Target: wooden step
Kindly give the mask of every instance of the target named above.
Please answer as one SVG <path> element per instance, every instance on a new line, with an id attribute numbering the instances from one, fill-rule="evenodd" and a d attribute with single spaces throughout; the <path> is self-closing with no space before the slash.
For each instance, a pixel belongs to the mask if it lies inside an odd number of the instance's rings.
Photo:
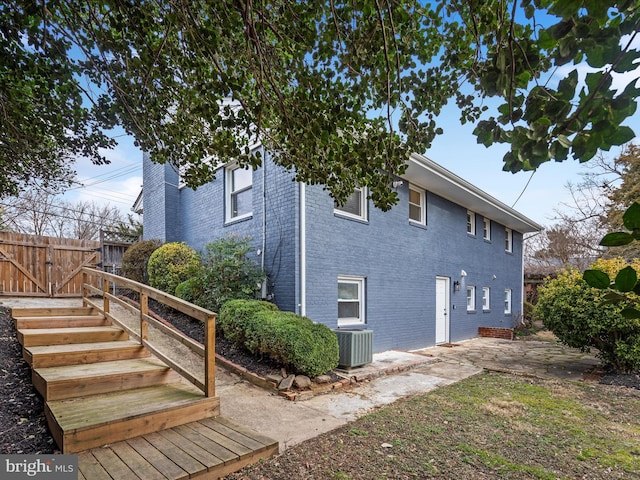
<path id="1" fill-rule="evenodd" d="M 39 346 L 27 347 L 23 349 L 23 358 L 33 369 L 78 364 L 87 364 L 97 362 L 105 362 L 117 360 L 150 357 L 150 352 L 136 341 L 126 340 L 127 341 L 89 343 L 65 345 Z"/>
<path id="2" fill-rule="evenodd" d="M 181 383 L 173 383 L 164 385 L 71 399 L 45 402 L 45 414 L 53 437 L 63 453 L 73 453 L 139 436 L 191 422 L 219 415 L 219 397 L 206 397 L 193 386 Z"/>
<path id="3" fill-rule="evenodd" d="M 98 327 L 49 328 L 45 329 L 22 329 L 17 331 L 17 338 L 23 347 L 49 345 L 55 345 L 102 342 L 127 340 L 129 338 L 127 333 L 118 327 L 112 326 L 100 326 Z"/>
<path id="4" fill-rule="evenodd" d="M 73 316 L 59 316 L 41 317 L 37 316 L 31 317 L 15 317 L 15 325 L 16 329 L 38 329 L 61 328 L 87 327 L 90 326 L 106 326 L 112 324 L 102 315 L 75 315 Z"/>
<path id="5" fill-rule="evenodd" d="M 23 317 L 38 317 L 61 316 L 92 315 L 98 314 L 98 310 L 93 307 L 52 307 L 48 308 L 32 307 L 24 308 L 26 307 L 15 307 L 11 309 L 11 316 L 15 319 Z"/>
<path id="6" fill-rule="evenodd" d="M 34 369 L 32 376 L 32 380 L 36 389 L 43 397 L 45 401 L 58 400 L 151 386 L 181 381 L 181 376 L 157 358 L 132 359 L 88 364 L 71 365 Z"/>

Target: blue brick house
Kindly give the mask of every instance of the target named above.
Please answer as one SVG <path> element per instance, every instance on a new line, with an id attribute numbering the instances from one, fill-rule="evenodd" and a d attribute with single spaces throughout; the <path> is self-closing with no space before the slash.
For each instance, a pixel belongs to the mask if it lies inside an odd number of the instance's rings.
<path id="1" fill-rule="evenodd" d="M 183 187 L 178 173 L 173 166 L 154 164 L 145 155 L 143 175 L 144 237 L 168 242 L 183 241 L 198 250 L 217 238 L 228 235 L 250 236 L 255 246 L 255 257 L 269 277 L 263 293 L 283 310 L 296 312 L 335 329 L 365 329 L 373 331 L 373 352 L 395 349 L 410 350 L 477 337 L 480 327 L 511 328 L 522 311 L 523 285 L 523 233 L 541 230 L 541 226 L 449 171 L 421 155 L 411 155 L 405 175 L 392 184 L 399 194 L 399 203 L 386 213 L 376 209 L 368 199 L 366 189 L 356 189 L 344 206 L 337 206 L 323 187 L 292 182 L 292 174 L 274 163 L 265 152 L 263 166 L 255 171 L 241 169 L 236 165 L 220 165 L 214 181 L 195 190 Z"/>

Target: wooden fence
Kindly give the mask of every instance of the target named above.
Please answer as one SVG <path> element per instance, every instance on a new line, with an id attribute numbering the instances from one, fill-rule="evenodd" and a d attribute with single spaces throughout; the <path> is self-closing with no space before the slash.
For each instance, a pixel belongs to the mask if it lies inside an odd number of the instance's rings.
<path id="1" fill-rule="evenodd" d="M 81 297 L 82 293 L 82 268 L 100 264 L 100 242 L 94 241 L 41 236 L 4 232 L 0 232 L 0 295 L 15 296 Z"/>

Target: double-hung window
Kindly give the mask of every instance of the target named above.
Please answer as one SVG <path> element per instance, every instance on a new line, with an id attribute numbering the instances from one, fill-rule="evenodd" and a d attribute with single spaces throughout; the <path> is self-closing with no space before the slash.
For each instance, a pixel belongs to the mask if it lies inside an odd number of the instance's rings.
<path id="1" fill-rule="evenodd" d="M 482 309 L 487 311 L 490 310 L 490 288 L 488 287 L 483 287 L 482 292 Z"/>
<path id="2" fill-rule="evenodd" d="M 512 252 L 513 233 L 511 229 L 509 228 L 505 228 L 505 251 L 508 252 Z"/>
<path id="3" fill-rule="evenodd" d="M 483 236 L 484 240 L 490 241 L 491 239 L 491 220 L 485 217 L 483 219 Z"/>
<path id="4" fill-rule="evenodd" d="M 475 214 L 473 211 L 467 210 L 467 234 L 471 235 L 475 235 Z"/>
<path id="5" fill-rule="evenodd" d="M 340 205 L 338 202 L 334 202 L 334 212 L 338 214 L 363 220 L 367 220 L 367 196 L 366 189 L 362 187 L 357 187 L 351 195 L 347 199 L 344 204 Z"/>
<path id="6" fill-rule="evenodd" d="M 365 290 L 365 281 L 364 277 L 338 276 L 338 326 L 351 325 L 365 324 L 365 310 L 364 306 Z"/>
<path id="7" fill-rule="evenodd" d="M 252 176 L 253 172 L 251 168 L 242 168 L 237 165 L 233 165 L 226 168 L 225 173 L 226 209 L 226 220 L 229 221 L 251 216 L 252 214 Z"/>
<path id="8" fill-rule="evenodd" d="M 504 313 L 507 314 L 511 314 L 512 291 L 511 289 L 510 289 L 505 289 L 504 306 Z"/>
<path id="9" fill-rule="evenodd" d="M 467 286 L 467 311 L 474 311 L 475 309 L 475 286 Z"/>
<path id="10" fill-rule="evenodd" d="M 426 198 L 425 191 L 409 184 L 409 217 L 410 221 L 424 225 L 426 224 Z"/>

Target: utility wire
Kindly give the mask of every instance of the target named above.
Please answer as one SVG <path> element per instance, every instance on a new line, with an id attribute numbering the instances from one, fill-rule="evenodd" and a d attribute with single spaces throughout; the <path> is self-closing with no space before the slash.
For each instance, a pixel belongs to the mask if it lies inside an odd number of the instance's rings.
<path id="1" fill-rule="evenodd" d="M 521 192 L 517 198 L 514 202 L 511 207 L 514 208 L 517 203 L 523 195 L 527 189 L 533 177 L 537 170 L 533 170 L 526 184 Z"/>

